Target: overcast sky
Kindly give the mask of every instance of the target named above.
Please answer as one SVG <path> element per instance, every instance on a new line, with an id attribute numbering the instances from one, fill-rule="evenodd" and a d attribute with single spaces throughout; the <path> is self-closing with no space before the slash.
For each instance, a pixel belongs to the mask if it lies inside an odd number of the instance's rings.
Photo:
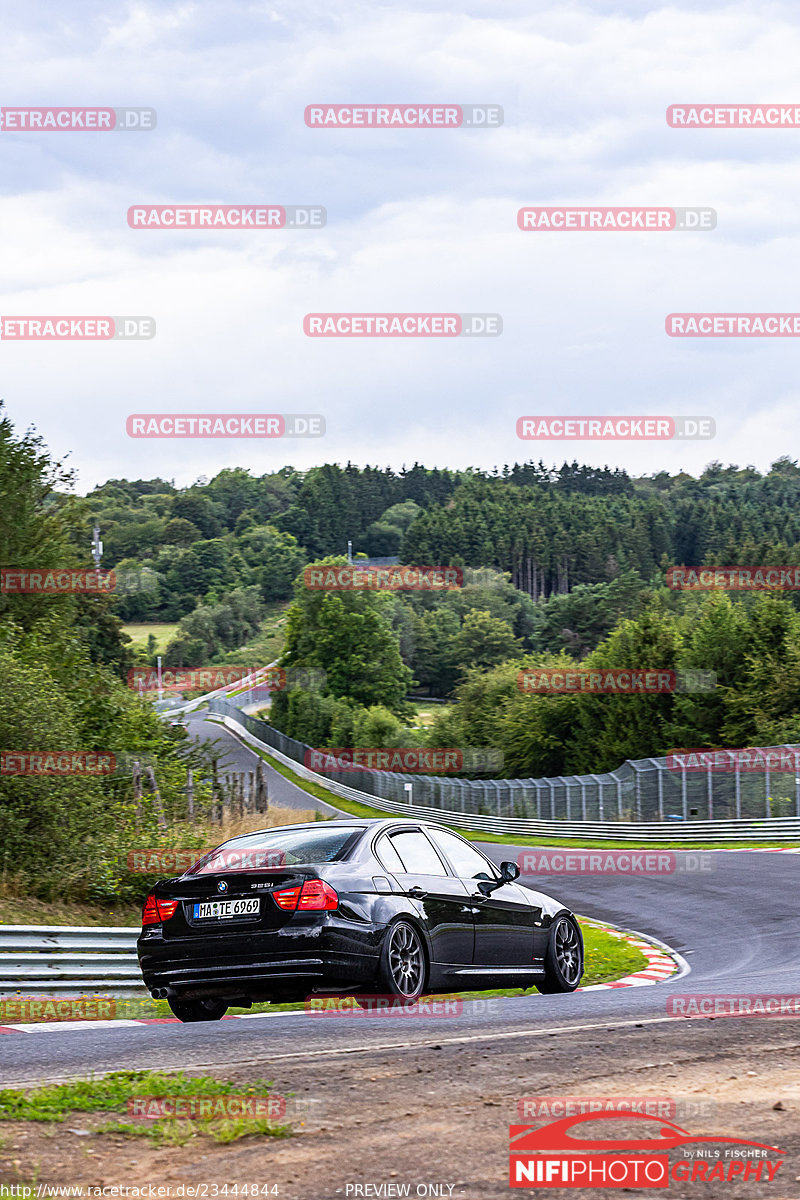
<path id="1" fill-rule="evenodd" d="M 83 492 L 107 478 L 165 476 L 183 485 L 236 464 L 261 471 L 326 462 L 489 467 L 528 458 L 618 464 L 634 472 L 699 470 L 712 459 L 766 467 L 782 453 L 797 457 L 798 339 L 672 339 L 663 327 L 670 311 L 800 311 L 796 264 L 800 247 L 800 130 L 669 129 L 666 106 L 681 102 L 800 102 L 800 16 L 794 4 L 669 5 L 472 0 L 461 4 L 246 2 L 32 3 L 6 10 L 0 54 L 3 106 L 151 106 L 159 115 L 153 132 L 0 132 L 0 315 L 147 314 L 158 324 L 154 340 L 123 343 L 0 342 L 0 392 L 16 425 L 34 424 L 56 456 L 69 454 Z M 519 206 L 558 205 L 711 205 L 719 214 L 716 231 L 692 233 L 522 233 L 515 222 Z M 529 414 L 710 415 L 717 421 L 716 439 L 698 443 L 520 442 L 515 420 Z M 133 412 L 322 413 L 328 433 L 320 440 L 131 440 L 124 421 Z M 492 339 L 311 339 L 302 332 L 306 312 L 500 312 L 505 332 Z M 425 102 L 502 104 L 506 120 L 500 129 L 316 130 L 303 124 L 308 103 Z M 133 230 L 125 219 L 130 204 L 323 204 L 329 219 L 323 230 Z"/>

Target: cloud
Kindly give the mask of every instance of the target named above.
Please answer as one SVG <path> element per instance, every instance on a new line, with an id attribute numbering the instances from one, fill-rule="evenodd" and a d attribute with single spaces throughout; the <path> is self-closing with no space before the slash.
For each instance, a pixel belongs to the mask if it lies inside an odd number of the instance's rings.
<path id="1" fill-rule="evenodd" d="M 4 394 L 12 418 L 34 421 L 57 454 L 70 450 L 84 489 L 109 476 L 164 474 L 182 482 L 237 464 L 259 469 L 333 461 L 489 466 L 528 457 L 615 463 L 636 471 L 699 469 L 713 457 L 765 466 L 787 449 L 787 415 L 797 398 L 794 340 L 680 340 L 666 337 L 663 318 L 671 311 L 789 311 L 797 293 L 785 265 L 797 255 L 798 130 L 676 130 L 666 127 L 665 108 L 681 101 L 796 101 L 800 29 L 789 5 L 724 4 L 637 6 L 472 1 L 463 5 L 345 3 L 330 11 L 308 2 L 76 5 L 53 20 L 50 7 L 35 2 L 8 22 L 1 58 L 7 103 L 153 106 L 159 113 L 154 133 L 0 134 L 0 243 L 3 314 L 149 314 L 159 329 L 151 343 L 68 344 L 0 342 Z M 285 442 L 132 442 L 123 431 L 132 411 L 322 412 L 329 426 L 324 440 Z M 521 443 L 514 432 L 517 416 L 533 413 L 711 414 L 719 430 L 713 443 Z M 720 221 L 713 233 L 521 233 L 515 223 L 522 204 L 712 205 Z M 131 203 L 320 203 L 328 209 L 328 226 L 320 231 L 131 231 L 124 216 Z M 302 123 L 305 105 L 322 101 L 500 103 L 506 123 L 498 130 L 313 130 Z M 458 340 L 308 339 L 301 328 L 310 311 L 501 312 L 502 337 Z"/>

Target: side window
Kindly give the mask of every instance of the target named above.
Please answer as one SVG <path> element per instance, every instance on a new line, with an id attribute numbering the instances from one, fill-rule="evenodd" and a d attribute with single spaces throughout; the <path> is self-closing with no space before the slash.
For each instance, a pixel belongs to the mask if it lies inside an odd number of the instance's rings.
<path id="1" fill-rule="evenodd" d="M 405 869 L 401 860 L 390 840 L 387 835 L 381 835 L 376 843 L 375 850 L 376 855 L 383 866 L 388 870 L 395 873 L 404 871 Z"/>
<path id="2" fill-rule="evenodd" d="M 491 879 L 493 875 L 493 869 L 480 853 L 451 833 L 433 829 L 428 830 L 432 841 L 441 849 L 451 863 L 457 875 L 463 879 L 474 879 L 478 878 Z"/>
<path id="3" fill-rule="evenodd" d="M 390 839 L 401 859 L 406 872 L 430 875 L 446 875 L 447 871 L 433 847 L 423 833 L 417 830 L 407 830 L 392 835 Z"/>

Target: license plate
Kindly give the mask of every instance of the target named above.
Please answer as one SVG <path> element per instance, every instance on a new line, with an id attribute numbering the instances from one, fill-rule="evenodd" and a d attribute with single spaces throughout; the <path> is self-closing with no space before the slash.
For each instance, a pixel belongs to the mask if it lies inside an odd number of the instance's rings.
<path id="1" fill-rule="evenodd" d="M 260 898 L 253 898 L 233 899 L 194 903 L 193 908 L 193 919 L 225 919 L 258 914 L 260 909 Z"/>

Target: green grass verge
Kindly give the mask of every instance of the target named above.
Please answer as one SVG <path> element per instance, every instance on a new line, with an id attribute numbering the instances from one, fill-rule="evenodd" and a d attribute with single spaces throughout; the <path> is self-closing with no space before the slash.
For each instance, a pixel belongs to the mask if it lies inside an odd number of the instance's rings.
<path id="1" fill-rule="evenodd" d="M 131 638 L 134 646 L 146 650 L 150 633 L 156 638 L 156 653 L 162 653 L 168 642 L 174 637 L 178 627 L 178 623 L 128 623 L 122 625 L 122 631 Z"/>
<path id="2" fill-rule="evenodd" d="M 780 845 L 773 841 L 755 841 L 737 842 L 725 841 L 705 842 L 647 841 L 639 844 L 619 840 L 583 839 L 569 839 L 561 837 L 502 835 L 472 831 L 458 830 L 464 837 L 473 840 L 512 845 L 526 845 L 547 847 L 614 849 L 655 849 L 694 850 L 698 851 L 712 849 L 800 849 L 800 843 Z"/>
<path id="3" fill-rule="evenodd" d="M 7 896 L 0 899 L 0 925 L 16 924 L 21 925 L 107 926 L 141 926 L 141 905 L 98 905 L 68 901 L 46 901 L 30 897 Z"/>
<path id="4" fill-rule="evenodd" d="M 206 1134 L 217 1142 L 227 1143 L 245 1136 L 289 1136 L 290 1126 L 259 1118 L 225 1117 L 202 1121 L 166 1118 L 135 1123 L 126 1119 L 128 1101 L 136 1098 L 165 1096 L 186 1098 L 234 1096 L 240 1098 L 268 1095 L 272 1088 L 272 1082 L 257 1080 L 243 1087 L 208 1076 L 187 1077 L 183 1072 L 172 1074 L 145 1070 L 114 1072 L 104 1076 L 60 1084 L 46 1085 L 30 1089 L 0 1089 L 0 1121 L 63 1122 L 67 1116 L 76 1113 L 120 1113 L 120 1118 L 95 1127 L 93 1133 L 111 1132 L 136 1137 L 146 1137 L 157 1145 L 182 1145 L 197 1134 Z"/>

